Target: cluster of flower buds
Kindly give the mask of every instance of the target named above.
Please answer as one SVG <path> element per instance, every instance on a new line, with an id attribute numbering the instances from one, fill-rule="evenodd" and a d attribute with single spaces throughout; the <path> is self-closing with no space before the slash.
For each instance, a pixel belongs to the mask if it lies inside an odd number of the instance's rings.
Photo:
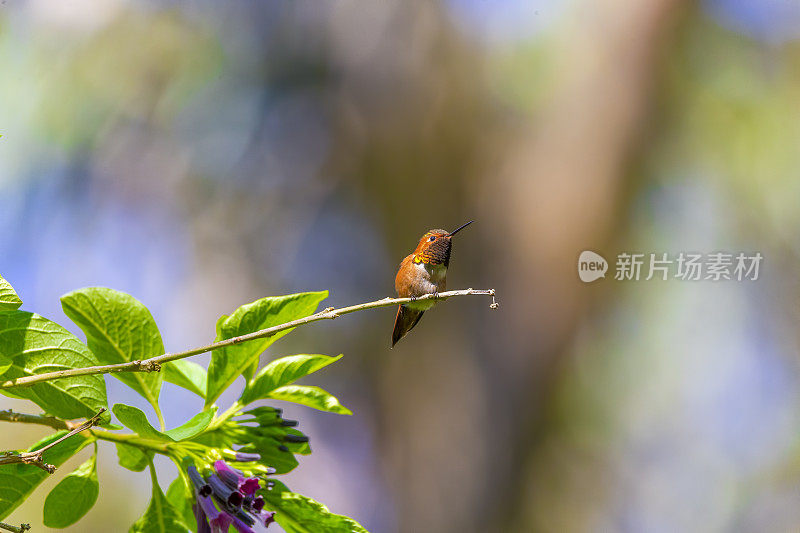
<path id="1" fill-rule="evenodd" d="M 240 533 L 255 533 L 253 526 L 258 523 L 267 526 L 274 521 L 274 513 L 264 510 L 265 499 L 255 493 L 260 487 L 259 478 L 246 476 L 240 471 L 228 465 L 225 461 L 218 460 L 214 463 L 212 472 L 203 477 L 194 465 L 189 465 L 186 470 L 195 488 L 196 502 L 193 507 L 197 523 L 197 533 L 226 533 L 231 525 Z M 238 454 L 243 462 L 257 460 L 261 458 L 254 454 Z"/>
<path id="2" fill-rule="evenodd" d="M 244 412 L 236 418 L 236 430 L 230 435 L 235 439 L 235 443 L 241 445 L 243 450 L 270 454 L 267 448 L 274 446 L 281 452 L 288 454 L 303 453 L 308 447 L 309 438 L 295 429 L 298 423 L 294 420 L 282 419 L 282 409 L 264 406 L 260 406 Z"/>
<path id="3" fill-rule="evenodd" d="M 241 450 L 257 453 L 268 458 L 272 461 L 292 461 L 294 453 L 308 453 L 309 447 L 309 438 L 296 429 L 297 421 L 282 418 L 282 410 L 278 408 L 260 406 L 238 414 L 234 419 L 228 420 L 218 427 L 217 431 L 229 439 L 231 444 L 241 446 Z M 281 452 L 277 457 L 275 451 Z M 286 455 L 281 459 L 281 453 Z"/>

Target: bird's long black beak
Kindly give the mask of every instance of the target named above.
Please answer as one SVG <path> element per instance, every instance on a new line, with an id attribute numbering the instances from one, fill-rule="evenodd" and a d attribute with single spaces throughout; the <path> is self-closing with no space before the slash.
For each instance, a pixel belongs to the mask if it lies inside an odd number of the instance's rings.
<path id="1" fill-rule="evenodd" d="M 470 221 L 464 224 L 448 234 L 448 237 L 451 237 L 461 230 L 463 229 L 475 221 L 473 220 Z"/>

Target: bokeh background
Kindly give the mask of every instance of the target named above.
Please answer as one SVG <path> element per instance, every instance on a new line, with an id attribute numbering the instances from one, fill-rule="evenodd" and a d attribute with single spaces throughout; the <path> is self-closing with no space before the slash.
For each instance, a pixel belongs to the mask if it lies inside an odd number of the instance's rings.
<path id="1" fill-rule="evenodd" d="M 391 296 L 396 267 L 427 228 L 452 228 L 474 217 L 476 223 L 456 237 L 448 287 L 496 288 L 501 307 L 492 312 L 484 298 L 453 299 L 427 314 L 413 334 L 389 351 L 394 310 L 368 311 L 299 330 L 270 348 L 261 360 L 294 353 L 346 354 L 342 361 L 307 380 L 334 392 L 356 415 L 345 417 L 286 406 L 312 440 L 313 453 L 285 480 L 292 489 L 316 498 L 375 532 L 680 531 L 797 531 L 800 527 L 800 378 L 797 326 L 800 310 L 800 4 L 791 0 L 578 0 L 399 2 L 35 0 L 0 3 L 0 269 L 31 310 L 68 325 L 57 298 L 78 286 L 103 285 L 131 293 L 152 309 L 169 351 L 197 346 L 213 339 L 216 318 L 262 296 L 329 288 L 329 305 L 344 305 Z M 619 252 L 759 251 L 765 256 L 758 282 L 578 281 L 575 261 L 584 248 L 613 258 Z M 101 446 L 99 502 L 71 531 L 124 531 L 143 512 L 149 499 L 149 476 L 121 469 L 112 446 Z M 8 519 L 41 530 L 41 507 L 46 493 L 90 452 L 86 450 L 49 480 Z M 168 426 L 178 425 L 200 407 L 200 399 L 166 383 L 161 395 Z M 7 424 L 0 431 L 0 449 L 25 447 L 48 430 Z M 116 380 L 107 377 L 110 400 L 147 406 Z M 176 474 L 170 463 L 158 464 L 164 489 Z M 36 412 L 35 406 L 3 398 L 1 407 Z"/>

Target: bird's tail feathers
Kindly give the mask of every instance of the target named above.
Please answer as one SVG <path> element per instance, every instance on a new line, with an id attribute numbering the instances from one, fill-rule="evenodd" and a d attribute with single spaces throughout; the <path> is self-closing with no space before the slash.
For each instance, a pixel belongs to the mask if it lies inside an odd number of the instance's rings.
<path id="1" fill-rule="evenodd" d="M 419 310 L 412 309 L 404 305 L 399 305 L 392 336 L 392 347 L 416 325 L 419 321 L 424 312 Z"/>

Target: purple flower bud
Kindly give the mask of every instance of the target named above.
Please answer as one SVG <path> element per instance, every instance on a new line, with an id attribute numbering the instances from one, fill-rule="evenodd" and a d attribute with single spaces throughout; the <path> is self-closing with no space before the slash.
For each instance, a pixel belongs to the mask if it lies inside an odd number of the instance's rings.
<path id="1" fill-rule="evenodd" d="M 194 484 L 197 491 L 200 496 L 209 496 L 211 493 L 211 487 L 207 484 L 194 465 L 187 466 L 187 472 L 191 481 Z"/>
<path id="2" fill-rule="evenodd" d="M 236 490 L 229 487 L 216 475 L 213 474 L 208 477 L 208 482 L 212 489 L 215 496 L 228 505 L 234 508 L 240 507 L 243 501 L 243 494 Z"/>
<path id="3" fill-rule="evenodd" d="M 235 457 L 235 462 L 255 462 L 261 460 L 261 455 L 256 453 L 252 453 L 236 452 Z"/>
<path id="4" fill-rule="evenodd" d="M 261 406 L 245 411 L 245 414 L 249 414 L 254 416 L 271 415 L 276 415 L 280 416 L 282 413 L 282 408 L 277 408 L 265 406 Z"/>
<path id="5" fill-rule="evenodd" d="M 255 530 L 248 525 L 240 519 L 234 515 L 232 524 L 236 530 L 240 533 L 255 533 Z"/>
<path id="6" fill-rule="evenodd" d="M 211 529 L 209 525 L 205 514 L 202 508 L 199 504 L 195 503 L 192 506 L 193 511 L 197 521 L 197 533 L 211 533 Z"/>
<path id="7" fill-rule="evenodd" d="M 215 531 L 219 530 L 226 532 L 231 523 L 233 518 L 228 513 L 219 511 L 214 504 L 210 496 L 198 496 L 197 502 L 205 516 L 209 519 L 211 528 Z"/>

